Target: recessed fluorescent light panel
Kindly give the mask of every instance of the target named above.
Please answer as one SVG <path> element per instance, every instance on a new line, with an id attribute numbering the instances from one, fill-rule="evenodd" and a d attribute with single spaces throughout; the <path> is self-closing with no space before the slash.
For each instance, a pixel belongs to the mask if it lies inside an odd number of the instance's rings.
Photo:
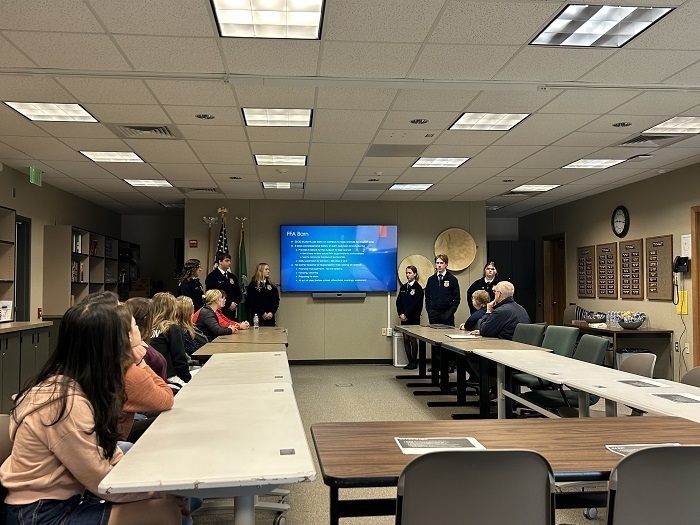
<path id="1" fill-rule="evenodd" d="M 448 129 L 453 130 L 466 130 L 489 131 L 503 131 L 511 129 L 530 115 L 528 114 L 507 114 L 485 113 L 465 113 Z"/>
<path id="2" fill-rule="evenodd" d="M 413 191 L 423 191 L 428 189 L 434 184 L 394 184 L 388 189 L 390 190 Z"/>
<path id="3" fill-rule="evenodd" d="M 123 180 L 132 186 L 137 187 L 172 187 L 172 185 L 166 180 L 161 179 L 157 180 L 140 179 L 125 179 Z"/>
<path id="4" fill-rule="evenodd" d="M 496 211 L 504 207 L 505 206 L 499 205 L 487 205 L 486 208 L 487 211 Z"/>
<path id="5" fill-rule="evenodd" d="M 304 183 L 302 182 L 262 182 L 263 189 L 304 189 Z"/>
<path id="6" fill-rule="evenodd" d="M 4 102 L 4 103 L 30 120 L 34 121 L 89 122 L 99 122 L 79 104 L 34 103 L 18 102 Z"/>
<path id="7" fill-rule="evenodd" d="M 674 9 L 670 7 L 646 7 L 603 5 L 582 5 L 570 4 L 530 43 L 534 45 L 588 47 L 607 47 L 616 48 L 622 46 Z"/>
<path id="8" fill-rule="evenodd" d="M 470 158 L 430 158 L 420 157 L 411 167 L 422 168 L 457 168 L 466 162 Z"/>
<path id="9" fill-rule="evenodd" d="M 310 127 L 312 110 L 310 109 L 275 109 L 243 108 L 243 114 L 246 126 L 283 127 Z"/>
<path id="10" fill-rule="evenodd" d="M 256 154 L 254 156 L 257 165 L 275 165 L 298 166 L 306 166 L 306 156 L 302 155 L 261 155 Z"/>
<path id="11" fill-rule="evenodd" d="M 257 38 L 290 39 L 320 39 L 320 28 L 324 4 L 324 0 L 212 0 L 220 35 L 224 37 Z"/>
<path id="12" fill-rule="evenodd" d="M 527 192 L 525 193 L 534 192 L 544 192 L 552 190 L 560 186 L 561 185 L 522 185 L 511 190 L 512 193 L 518 192 Z"/>
<path id="13" fill-rule="evenodd" d="M 562 167 L 565 169 L 605 169 L 623 162 L 627 159 L 581 159 Z"/>
<path id="14" fill-rule="evenodd" d="M 695 134 L 700 133 L 700 117 L 674 117 L 643 132 L 644 133 L 674 133 Z"/>
<path id="15" fill-rule="evenodd" d="M 88 151 L 81 151 L 79 152 L 95 162 L 144 162 L 140 157 L 133 152 L 110 152 Z"/>

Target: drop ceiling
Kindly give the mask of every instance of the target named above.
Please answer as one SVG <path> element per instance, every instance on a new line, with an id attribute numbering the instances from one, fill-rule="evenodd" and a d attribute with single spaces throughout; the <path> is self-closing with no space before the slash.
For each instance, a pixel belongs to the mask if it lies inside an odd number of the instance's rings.
<path id="1" fill-rule="evenodd" d="M 700 137 L 693 135 L 668 145 L 618 145 L 675 116 L 700 116 L 700 0 L 617 2 L 621 5 L 665 5 L 676 9 L 621 49 L 533 47 L 527 44 L 568 4 L 559 2 L 424 0 L 326 0 L 320 41 L 219 38 L 210 0 L 65 0 L 60 2 L 2 1 L 0 20 L 0 101 L 79 103 L 99 122 L 32 122 L 0 103 L 0 162 L 25 173 L 30 165 L 44 170 L 44 182 L 123 214 L 162 212 L 164 204 L 181 204 L 187 199 L 266 199 L 357 200 L 360 187 L 361 200 L 480 201 L 503 207 L 489 216 L 517 217 L 654 176 L 700 161 Z M 312 127 L 245 127 L 241 108 L 312 108 Z M 510 131 L 459 131 L 447 129 L 464 113 L 527 113 L 531 115 Z M 93 163 L 79 151 L 134 151 L 145 163 Z M 561 169 L 578 159 L 625 159 L 650 154 L 652 158 L 621 163 L 607 169 Z M 175 138 L 124 137 L 117 126 L 168 126 Z M 254 155 L 306 155 L 306 166 L 257 166 Z M 411 168 L 418 156 L 470 158 L 458 168 Z M 557 189 L 530 197 L 501 196 L 522 184 L 559 184 Z M 172 188 L 131 187 L 123 179 L 166 179 Z M 427 191 L 389 191 L 393 183 L 433 183 Z M 262 189 L 262 182 L 304 182 L 303 190 Z"/>

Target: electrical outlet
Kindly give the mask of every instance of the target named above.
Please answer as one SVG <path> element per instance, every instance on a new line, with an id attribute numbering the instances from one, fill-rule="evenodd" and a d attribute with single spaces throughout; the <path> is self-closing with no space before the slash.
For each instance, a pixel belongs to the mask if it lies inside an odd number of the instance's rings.
<path id="1" fill-rule="evenodd" d="M 387 330 L 386 328 L 382 328 L 381 330 L 381 334 L 384 336 L 388 335 L 387 334 Z"/>
<path id="2" fill-rule="evenodd" d="M 689 343 L 685 343 L 684 348 L 685 355 L 690 353 L 689 347 Z"/>
<path id="3" fill-rule="evenodd" d="M 679 343 L 677 340 L 675 343 L 675 351 L 678 352 L 679 352 Z"/>
<path id="4" fill-rule="evenodd" d="M 386 335 L 390 337 L 391 336 L 393 335 L 393 327 L 392 329 L 391 327 L 386 329 Z"/>

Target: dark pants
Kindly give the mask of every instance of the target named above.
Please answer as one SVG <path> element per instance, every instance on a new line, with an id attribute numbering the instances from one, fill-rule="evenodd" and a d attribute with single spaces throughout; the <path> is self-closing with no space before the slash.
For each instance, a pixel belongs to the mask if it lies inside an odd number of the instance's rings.
<path id="1" fill-rule="evenodd" d="M 432 324 L 444 324 L 450 326 L 455 326 L 455 319 L 454 314 L 449 314 L 449 310 L 443 309 L 428 309 L 429 323 Z"/>
<path id="2" fill-rule="evenodd" d="M 409 364 L 417 363 L 418 359 L 418 343 L 417 339 L 410 337 L 406 334 L 403 334 L 404 349 L 407 357 L 408 363 Z M 401 321 L 401 325 L 416 325 L 420 324 L 420 320 L 419 319 L 408 319 L 405 321 Z"/>

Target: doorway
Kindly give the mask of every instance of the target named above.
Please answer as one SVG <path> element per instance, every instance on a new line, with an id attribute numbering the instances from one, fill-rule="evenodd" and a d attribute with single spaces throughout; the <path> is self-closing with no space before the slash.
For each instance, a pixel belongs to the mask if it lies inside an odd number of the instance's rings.
<path id="1" fill-rule="evenodd" d="M 30 289 L 31 284 L 30 280 L 31 258 L 31 219 L 24 217 L 16 216 L 15 255 L 15 299 L 16 303 L 15 316 L 15 321 L 30 321 Z"/>
<path id="2" fill-rule="evenodd" d="M 563 321 L 563 316 L 566 305 L 566 253 L 565 234 L 561 233 L 548 236 L 543 239 L 543 321 L 548 324 L 561 325 Z"/>

